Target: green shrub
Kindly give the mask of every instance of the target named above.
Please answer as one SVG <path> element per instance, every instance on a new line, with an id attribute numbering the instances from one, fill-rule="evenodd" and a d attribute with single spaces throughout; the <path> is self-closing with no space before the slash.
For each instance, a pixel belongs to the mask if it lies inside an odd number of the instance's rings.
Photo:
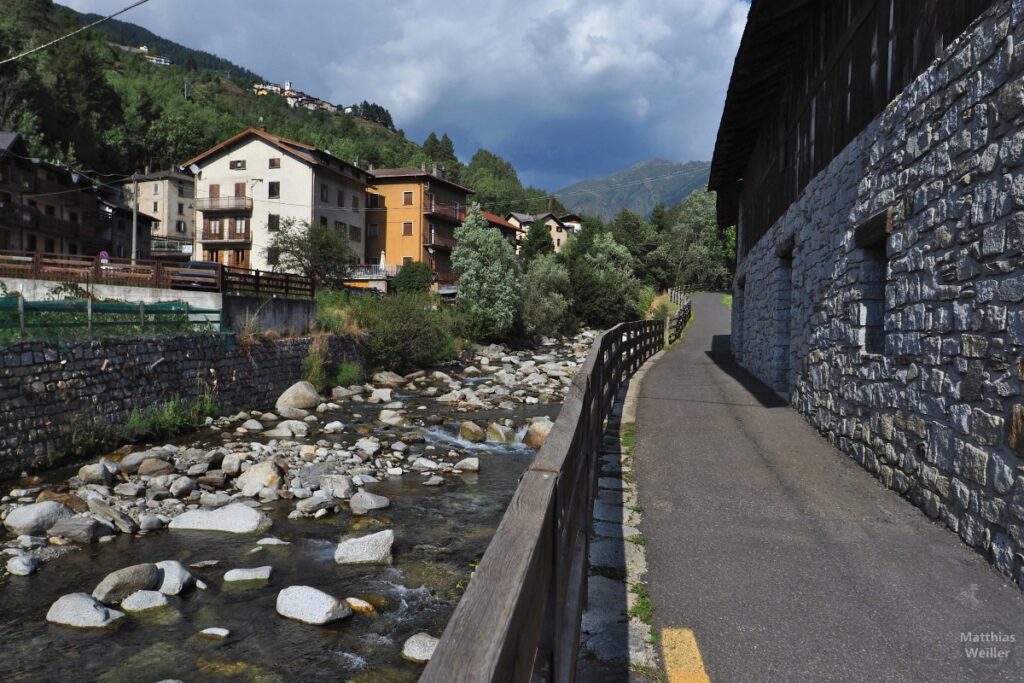
<path id="1" fill-rule="evenodd" d="M 600 232 L 581 253 L 573 254 L 571 277 L 573 285 L 574 311 L 578 317 L 592 327 L 604 329 L 625 321 L 636 320 L 642 317 L 641 284 L 633 274 L 633 260 L 626 248 L 618 244 L 610 234 Z"/>
<path id="2" fill-rule="evenodd" d="M 572 296 L 572 288 L 568 271 L 558 260 L 554 254 L 540 254 L 533 258 L 524 277 L 521 305 L 521 316 L 524 330 L 527 334 L 551 336 L 569 332 L 577 324 L 571 312 Z"/>
<path id="3" fill-rule="evenodd" d="M 646 315 L 651 309 L 652 304 L 657 296 L 657 293 L 653 287 L 645 285 L 640 289 L 640 306 L 642 314 Z"/>
<path id="4" fill-rule="evenodd" d="M 392 286 L 397 293 L 413 293 L 417 292 L 424 293 L 430 290 L 433 280 L 433 274 L 429 265 L 421 262 L 415 262 L 403 266 L 392 280 Z"/>
<path id="5" fill-rule="evenodd" d="M 363 373 L 362 369 L 358 363 L 350 362 L 344 362 L 334 366 L 331 373 L 331 386 L 341 386 L 345 387 L 360 384 L 363 378 Z"/>
<path id="6" fill-rule="evenodd" d="M 165 438 L 198 428 L 202 425 L 207 417 L 215 415 L 218 409 L 211 394 L 206 393 L 191 401 L 184 401 L 176 397 L 164 403 L 133 409 L 124 423 L 112 429 L 107 438 L 114 442 L 122 441 L 133 442 Z"/>
<path id="7" fill-rule="evenodd" d="M 436 306 L 429 295 L 405 293 L 392 295 L 357 308 L 358 321 L 362 327 L 368 331 L 367 348 L 367 361 L 371 367 L 401 372 L 432 365 L 454 357 L 454 342 L 449 315 Z"/>
<path id="8" fill-rule="evenodd" d="M 511 329 L 516 321 L 520 295 L 520 273 L 519 262 L 512 247 L 499 231 L 492 228 L 481 214 L 478 206 L 473 207 L 463 224 L 455 231 L 456 245 L 452 253 L 452 263 L 459 278 L 459 295 L 458 304 L 465 326 L 466 335 L 475 340 L 501 340 Z"/>
<path id="9" fill-rule="evenodd" d="M 311 383 L 320 391 L 327 387 L 328 375 L 327 369 L 329 345 L 328 336 L 322 334 L 314 336 L 311 342 L 307 356 L 303 363 L 302 370 L 303 379 Z"/>

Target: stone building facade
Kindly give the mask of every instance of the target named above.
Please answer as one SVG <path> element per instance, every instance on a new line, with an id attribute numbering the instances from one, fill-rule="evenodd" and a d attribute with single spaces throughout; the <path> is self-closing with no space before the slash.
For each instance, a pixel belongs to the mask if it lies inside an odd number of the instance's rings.
<path id="1" fill-rule="evenodd" d="M 219 409 L 228 412 L 256 409 L 271 409 L 279 394 L 302 376 L 302 366 L 309 354 L 312 336 L 261 342 L 242 349 L 234 336 L 184 335 L 148 340 L 111 340 L 75 343 L 27 342 L 0 349 L 0 476 L 0 480 L 18 475 L 23 470 L 38 470 L 66 463 L 94 431 L 124 423 L 133 409 L 157 405 L 175 399 L 190 401 L 209 393 Z M 328 356 L 331 362 L 363 362 L 362 341 L 353 338 L 337 336 L 329 338 Z"/>
<path id="2" fill-rule="evenodd" d="M 1024 0 L 995 1 L 817 174 L 739 261 L 734 286 L 732 351 L 742 365 L 789 400 L 826 437 L 876 477 L 988 557 L 998 570 L 1024 588 L 1024 53 Z"/>

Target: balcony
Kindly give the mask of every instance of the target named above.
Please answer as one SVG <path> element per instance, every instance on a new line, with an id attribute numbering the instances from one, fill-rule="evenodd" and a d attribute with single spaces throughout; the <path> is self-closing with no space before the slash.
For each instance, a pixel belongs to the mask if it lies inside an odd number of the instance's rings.
<path id="1" fill-rule="evenodd" d="M 185 255 L 191 255 L 193 251 L 193 244 L 191 239 L 179 239 L 159 237 L 152 237 L 150 251 L 154 256 Z"/>
<path id="2" fill-rule="evenodd" d="M 201 240 L 204 242 L 217 242 L 236 243 L 251 242 L 251 233 L 249 229 L 242 231 L 233 230 L 223 226 L 220 230 L 215 230 L 208 228 L 203 229 Z"/>
<path id="3" fill-rule="evenodd" d="M 454 237 L 444 234 L 444 232 L 434 229 L 427 229 L 423 231 L 423 246 L 430 247 L 449 251 L 454 248 L 455 242 Z"/>
<path id="4" fill-rule="evenodd" d="M 450 206 L 434 202 L 424 207 L 423 212 L 425 216 L 437 218 L 457 223 L 463 223 L 466 214 L 465 208 L 457 204 Z"/>
<path id="5" fill-rule="evenodd" d="M 395 276 L 401 268 L 401 265 L 356 265 L 350 267 L 347 274 L 347 278 L 355 280 L 374 280 L 390 278 Z"/>
<path id="6" fill-rule="evenodd" d="M 437 284 L 443 284 L 448 285 L 456 283 L 456 277 L 453 271 L 444 269 L 439 269 L 434 272 L 434 279 Z"/>
<path id="7" fill-rule="evenodd" d="M 15 228 L 29 229 L 53 236 L 68 239 L 91 239 L 95 237 L 97 231 L 95 222 L 87 219 L 83 224 L 40 213 L 36 208 L 27 205 L 7 204 L 0 204 L 0 224 Z"/>
<path id="8" fill-rule="evenodd" d="M 251 212 L 253 204 L 252 197 L 244 196 L 231 196 L 227 197 L 212 197 L 195 199 L 195 209 L 206 213 L 227 211 L 240 212 Z"/>

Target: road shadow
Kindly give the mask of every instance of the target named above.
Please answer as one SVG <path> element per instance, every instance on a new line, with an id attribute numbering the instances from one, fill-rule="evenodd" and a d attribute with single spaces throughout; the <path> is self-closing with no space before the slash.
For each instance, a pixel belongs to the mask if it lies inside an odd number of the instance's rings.
<path id="1" fill-rule="evenodd" d="M 788 407 L 788 403 L 773 390 L 743 368 L 735 359 L 731 350 L 731 335 L 713 335 L 711 346 L 705 353 L 721 370 L 744 388 L 752 398 L 762 406 L 768 408 L 775 408 Z"/>
<path id="2" fill-rule="evenodd" d="M 627 564 L 635 553 L 634 545 L 624 537 L 623 527 L 630 513 L 628 506 L 637 502 L 623 493 L 622 442 L 622 408 L 629 382 L 622 387 L 607 421 L 602 443 L 599 472 L 599 486 L 594 508 L 594 515 L 590 540 L 587 607 L 582 618 L 577 680 L 599 683 L 643 682 L 647 679 L 630 670 L 630 635 L 628 622 L 627 583 Z"/>

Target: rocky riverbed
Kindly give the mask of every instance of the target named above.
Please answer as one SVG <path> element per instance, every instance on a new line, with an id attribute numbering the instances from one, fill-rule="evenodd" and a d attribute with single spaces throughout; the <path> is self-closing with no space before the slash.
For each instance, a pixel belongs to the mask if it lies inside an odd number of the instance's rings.
<path id="1" fill-rule="evenodd" d="M 545 438 L 563 397 L 590 347 L 592 333 L 528 352 L 512 352 L 500 346 L 482 347 L 465 364 L 404 375 L 378 372 L 366 386 L 336 387 L 327 397 L 301 381 L 284 393 L 270 410 L 241 413 L 212 420 L 205 431 L 167 444 L 120 451 L 72 470 L 19 480 L 1 489 L 0 517 L 7 532 L 0 560 L 0 592 L 5 608 L 0 615 L 0 679 L 14 680 L 294 679 L 415 680 L 490 538 L 523 470 Z"/>

